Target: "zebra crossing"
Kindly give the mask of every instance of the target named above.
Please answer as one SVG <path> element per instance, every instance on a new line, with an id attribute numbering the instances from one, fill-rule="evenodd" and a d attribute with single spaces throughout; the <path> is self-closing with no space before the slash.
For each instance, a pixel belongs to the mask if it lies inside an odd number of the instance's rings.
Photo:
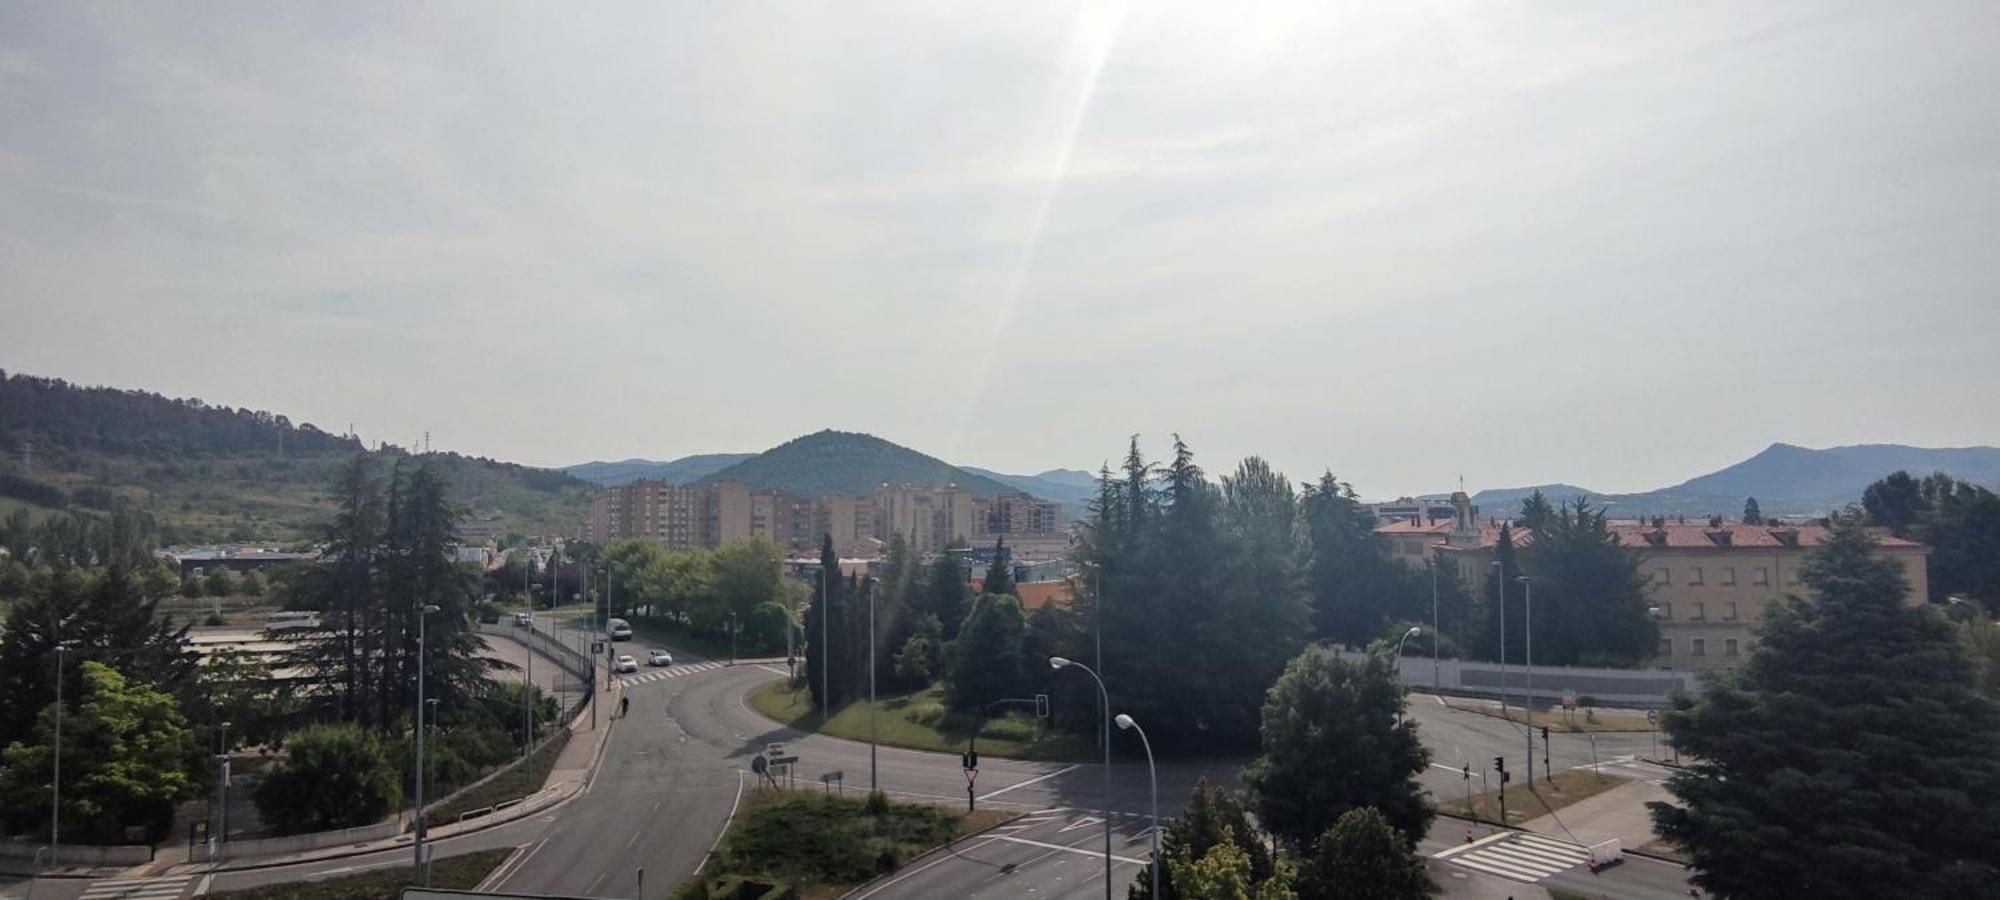
<path id="1" fill-rule="evenodd" d="M 619 676 L 620 686 L 629 687 L 725 667 L 729 664 L 725 661 L 709 661 L 707 662 L 668 666 L 641 673 Z"/>
<path id="2" fill-rule="evenodd" d="M 195 875 L 147 878 L 105 879 L 90 881 L 79 896 L 79 900 L 170 900 L 181 896 Z"/>
<path id="3" fill-rule="evenodd" d="M 1590 857 L 1588 849 L 1579 844 L 1526 832 L 1503 832 L 1466 845 L 1439 852 L 1433 857 L 1473 870 L 1525 883 L 1533 883 L 1588 862 Z"/>

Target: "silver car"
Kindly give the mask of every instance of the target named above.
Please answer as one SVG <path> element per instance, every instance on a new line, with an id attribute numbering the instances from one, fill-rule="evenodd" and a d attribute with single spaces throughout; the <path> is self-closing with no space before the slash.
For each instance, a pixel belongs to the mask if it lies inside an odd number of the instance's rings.
<path id="1" fill-rule="evenodd" d="M 669 666 L 673 666 L 673 658 L 669 652 L 663 649 L 656 649 L 649 650 L 648 657 L 648 665 L 656 667 Z"/>
<path id="2" fill-rule="evenodd" d="M 638 665 L 634 657 L 628 654 L 616 656 L 612 668 L 615 673 L 631 673 L 637 671 Z"/>

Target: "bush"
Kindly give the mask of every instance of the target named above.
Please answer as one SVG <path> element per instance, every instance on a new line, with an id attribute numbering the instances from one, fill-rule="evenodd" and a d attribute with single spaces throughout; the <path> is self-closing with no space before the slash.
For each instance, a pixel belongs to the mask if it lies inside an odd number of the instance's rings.
<path id="1" fill-rule="evenodd" d="M 948 710 L 942 702 L 928 700 L 913 703 L 908 706 L 904 714 L 906 718 L 915 723 L 928 726 L 937 724 L 947 715 Z"/>
<path id="2" fill-rule="evenodd" d="M 980 733 L 983 736 L 1000 740 L 1017 741 L 1032 741 L 1036 736 L 1036 726 L 1033 720 L 1010 716 L 988 721 Z"/>
<path id="3" fill-rule="evenodd" d="M 372 824 L 400 805 L 400 778 L 377 738 L 353 725 L 313 726 L 287 736 L 285 755 L 257 787 L 254 799 L 264 820 L 282 835 Z"/>

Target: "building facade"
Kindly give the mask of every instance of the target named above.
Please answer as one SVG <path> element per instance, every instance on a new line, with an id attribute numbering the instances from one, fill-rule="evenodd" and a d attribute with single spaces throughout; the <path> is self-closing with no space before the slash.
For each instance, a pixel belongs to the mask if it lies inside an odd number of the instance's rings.
<path id="1" fill-rule="evenodd" d="M 973 500 L 972 540 L 978 543 L 988 542 L 998 537 L 1046 538 L 1061 535 L 1063 528 L 1060 503 L 1038 498 L 1024 492 L 1009 492 L 987 499 Z"/>
<path id="2" fill-rule="evenodd" d="M 1660 625 L 1660 645 L 1649 665 L 1659 668 L 1700 671 L 1735 667 L 1745 659 L 1754 641 L 1752 629 L 1769 605 L 1785 595 L 1812 596 L 1799 577 L 1807 555 L 1830 537 L 1831 529 L 1822 524 L 1751 524 L 1719 519 L 1704 521 L 1656 519 L 1608 523 L 1620 545 L 1638 553 L 1640 574 L 1647 579 L 1648 601 Z M 1487 590 L 1486 579 L 1501 529 L 1495 522 L 1478 522 L 1467 505 L 1452 520 L 1390 521 L 1377 528 L 1394 559 L 1419 569 L 1434 556 L 1446 574 L 1455 574 L 1473 596 Z M 1902 567 L 1909 590 L 1904 602 L 1915 606 L 1928 597 L 1927 546 L 1879 533 L 1879 551 Z M 1535 540 L 1532 529 L 1515 528 L 1511 534 L 1517 548 L 1527 548 Z"/>
<path id="3" fill-rule="evenodd" d="M 925 555 L 969 542 L 973 534 L 973 500 L 968 490 L 952 486 L 934 488 L 903 485 L 883 485 L 875 494 L 876 518 L 876 536 L 885 539 L 900 533 L 914 553 Z"/>

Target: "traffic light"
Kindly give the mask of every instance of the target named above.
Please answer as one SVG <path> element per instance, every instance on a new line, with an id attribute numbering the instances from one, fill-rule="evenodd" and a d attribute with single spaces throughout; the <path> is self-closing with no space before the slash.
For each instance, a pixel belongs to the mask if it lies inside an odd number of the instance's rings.
<path id="1" fill-rule="evenodd" d="M 969 770 L 975 770 L 978 766 L 978 755 L 976 750 L 969 750 L 962 755 L 962 768 Z"/>
<path id="2" fill-rule="evenodd" d="M 1504 773 L 1506 771 L 1504 763 L 1504 757 L 1500 756 L 1495 756 L 1493 759 L 1493 767 L 1495 771 Z"/>
<path id="3" fill-rule="evenodd" d="M 1545 725 L 1540 727 L 1542 739 L 1546 742 L 1549 740 L 1549 727 Z"/>

